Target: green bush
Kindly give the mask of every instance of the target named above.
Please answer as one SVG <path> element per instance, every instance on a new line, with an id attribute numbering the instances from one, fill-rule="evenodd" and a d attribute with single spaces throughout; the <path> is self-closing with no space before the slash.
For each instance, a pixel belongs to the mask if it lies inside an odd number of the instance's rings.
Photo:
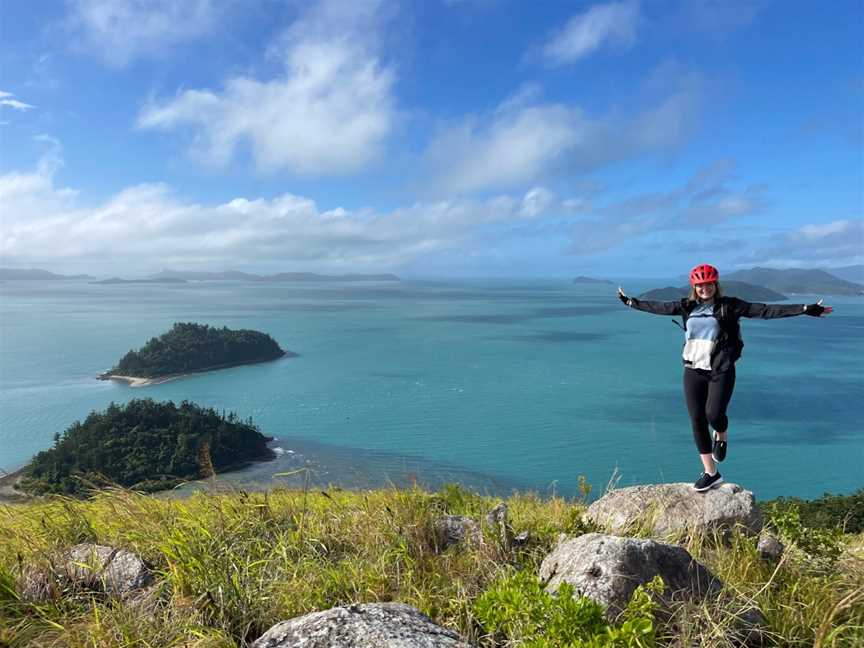
<path id="1" fill-rule="evenodd" d="M 773 504 L 769 509 L 769 525 L 777 531 L 783 539 L 795 545 L 806 554 L 818 562 L 831 564 L 838 558 L 843 548 L 842 531 L 838 528 L 824 528 L 807 526 L 802 523 L 798 506 L 791 506 L 783 507 Z"/>
<path id="2" fill-rule="evenodd" d="M 612 625 L 607 621 L 602 606 L 586 597 L 575 597 L 571 584 L 563 583 L 555 595 L 546 592 L 541 582 L 532 574 L 526 571 L 518 571 L 498 581 L 478 598 L 474 606 L 474 613 L 486 631 L 503 641 L 517 642 L 529 648 L 646 648 L 655 646 L 654 605 L 649 592 L 663 588 L 659 577 L 648 588 L 638 587 L 622 617 L 622 625 Z"/>
<path id="3" fill-rule="evenodd" d="M 781 497 L 765 502 L 765 508 L 783 511 L 793 508 L 798 508 L 801 524 L 806 527 L 826 529 L 841 529 L 846 533 L 859 533 L 864 532 L 864 487 L 849 495 L 834 495 L 827 493 L 818 498 L 811 500 Z"/>

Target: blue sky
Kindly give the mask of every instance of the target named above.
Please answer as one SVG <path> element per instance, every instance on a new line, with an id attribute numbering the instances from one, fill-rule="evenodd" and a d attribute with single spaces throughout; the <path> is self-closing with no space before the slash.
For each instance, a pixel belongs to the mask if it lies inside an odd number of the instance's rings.
<path id="1" fill-rule="evenodd" d="M 164 268 L 261 271 L 392 272 L 405 276 L 677 276 L 704 261 L 728 271 L 743 267 L 836 267 L 864 262 L 864 5 L 860 2 L 639 1 L 526 3 L 513 0 L 294 2 L 286 0 L 49 0 L 0 6 L 0 265 L 135 276 Z"/>

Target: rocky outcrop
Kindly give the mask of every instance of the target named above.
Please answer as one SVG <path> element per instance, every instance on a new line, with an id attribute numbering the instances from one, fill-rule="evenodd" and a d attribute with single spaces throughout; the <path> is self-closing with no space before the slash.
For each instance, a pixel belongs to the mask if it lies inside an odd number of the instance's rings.
<path id="1" fill-rule="evenodd" d="M 271 628 L 253 643 L 252 648 L 473 648 L 455 632 L 437 625 L 418 610 L 408 605 L 397 603 L 376 603 L 346 606 L 309 614 L 279 623 Z"/>
<path id="2" fill-rule="evenodd" d="M 720 591 L 722 584 L 709 570 L 692 558 L 684 548 L 647 539 L 625 538 L 597 533 L 590 533 L 574 538 L 562 538 L 554 550 L 542 562 L 539 576 L 546 584 L 547 591 L 556 592 L 562 583 L 566 582 L 572 585 L 576 594 L 590 598 L 605 606 L 608 618 L 613 620 L 623 611 L 637 587 L 649 583 L 657 574 L 664 580 L 665 592 L 657 598 L 664 606 L 674 600 L 699 601 Z"/>
<path id="3" fill-rule="evenodd" d="M 466 516 L 448 515 L 436 520 L 434 525 L 436 540 L 436 546 L 439 551 L 454 545 L 464 543 L 478 545 L 483 542 L 483 536 L 479 525 L 473 518 Z"/>
<path id="4" fill-rule="evenodd" d="M 695 492 L 690 484 L 682 483 L 634 486 L 611 491 L 590 505 L 584 518 L 612 534 L 626 534 L 637 530 L 660 539 L 677 538 L 696 532 L 723 532 L 737 527 L 755 535 L 762 529 L 763 519 L 752 493 L 733 483 L 726 483 L 705 493 Z"/>
<path id="5" fill-rule="evenodd" d="M 101 592 L 107 595 L 123 599 L 139 597 L 142 591 L 153 583 L 154 579 L 150 570 L 138 556 L 123 549 L 86 543 L 76 545 L 53 559 L 49 571 L 30 569 L 19 579 L 18 588 L 25 600 L 37 602 L 51 599 L 61 591 L 68 589 Z"/>

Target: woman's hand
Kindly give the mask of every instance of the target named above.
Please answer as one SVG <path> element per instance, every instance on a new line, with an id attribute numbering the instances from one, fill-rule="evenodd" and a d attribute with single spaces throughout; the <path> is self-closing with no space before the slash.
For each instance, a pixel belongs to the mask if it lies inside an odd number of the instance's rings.
<path id="1" fill-rule="evenodd" d="M 625 294 L 621 286 L 619 286 L 617 292 L 618 297 L 625 305 L 630 306 L 631 302 L 630 298 Z"/>
<path id="2" fill-rule="evenodd" d="M 833 312 L 833 308 L 829 306 L 822 306 L 823 299 L 819 299 L 818 302 L 804 306 L 804 314 L 811 316 L 818 317 L 829 314 L 829 313 Z"/>

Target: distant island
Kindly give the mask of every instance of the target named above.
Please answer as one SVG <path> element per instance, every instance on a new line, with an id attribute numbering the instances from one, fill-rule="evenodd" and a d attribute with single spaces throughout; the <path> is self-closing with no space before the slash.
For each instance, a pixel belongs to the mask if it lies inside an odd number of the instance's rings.
<path id="1" fill-rule="evenodd" d="M 261 275 L 236 271 L 212 272 L 176 271 L 167 269 L 148 277 L 152 279 L 160 279 L 177 278 L 189 281 L 244 281 L 267 282 L 311 282 L 334 281 L 351 282 L 374 281 L 400 281 L 399 277 L 393 274 L 354 274 L 326 275 L 304 272 L 286 272 L 269 275 Z"/>
<path id="2" fill-rule="evenodd" d="M 841 279 L 823 270 L 794 268 L 781 270 L 769 268 L 755 267 L 748 270 L 741 270 L 730 273 L 721 278 L 721 286 L 726 286 L 726 279 L 751 283 L 786 293 L 807 294 L 859 295 L 864 294 L 864 285 Z"/>
<path id="3" fill-rule="evenodd" d="M 152 338 L 138 351 L 130 350 L 113 368 L 98 377 L 103 380 L 115 379 L 129 382 L 133 387 L 160 382 L 187 374 L 273 360 L 286 356 L 292 357 L 298 355 L 283 350 L 275 340 L 267 334 L 247 329 L 234 330 L 193 323 L 175 323 L 171 330 L 157 338 Z"/>
<path id="4" fill-rule="evenodd" d="M 585 276 L 579 276 L 573 279 L 573 283 L 580 284 L 598 284 L 615 285 L 615 283 L 609 280 L 593 278 Z"/>
<path id="5" fill-rule="evenodd" d="M 721 279 L 720 284 L 724 295 L 737 297 L 750 302 L 771 302 L 787 300 L 787 296 L 764 287 L 739 281 L 726 281 Z M 690 288 L 688 285 L 678 287 L 669 287 L 653 289 L 638 295 L 639 299 L 666 301 L 678 300 L 688 296 Z"/>
<path id="6" fill-rule="evenodd" d="M 844 280 L 861 284 L 864 284 L 864 263 L 855 265 L 832 268 L 821 268 L 822 272 L 827 272 L 833 276 Z"/>
<path id="7" fill-rule="evenodd" d="M 83 422 L 76 421 L 60 435 L 55 435 L 53 448 L 37 454 L 23 471 L 16 487 L 26 493 L 36 495 L 50 494 L 83 495 L 91 488 L 113 483 L 138 490 L 153 491 L 170 488 L 184 481 L 209 477 L 214 474 L 242 467 L 253 461 L 272 459 L 275 455 L 266 445 L 271 439 L 263 435 L 251 420 L 241 421 L 232 412 L 226 416 L 185 401 L 178 406 L 171 402 L 159 403 L 149 399 L 134 399 L 124 405 L 110 404 L 104 412 L 91 412 Z"/>
<path id="8" fill-rule="evenodd" d="M 130 280 L 113 277 L 113 278 L 89 282 L 92 284 L 136 284 L 142 283 L 159 284 L 184 284 L 188 283 L 187 280 L 179 278 L 138 279 L 134 279 Z"/>
<path id="9" fill-rule="evenodd" d="M 71 279 L 84 280 L 96 279 L 93 276 L 84 274 L 74 275 L 62 275 L 50 272 L 45 270 L 32 268 L 28 269 L 0 268 L 0 279 L 5 280 L 69 280 Z"/>

